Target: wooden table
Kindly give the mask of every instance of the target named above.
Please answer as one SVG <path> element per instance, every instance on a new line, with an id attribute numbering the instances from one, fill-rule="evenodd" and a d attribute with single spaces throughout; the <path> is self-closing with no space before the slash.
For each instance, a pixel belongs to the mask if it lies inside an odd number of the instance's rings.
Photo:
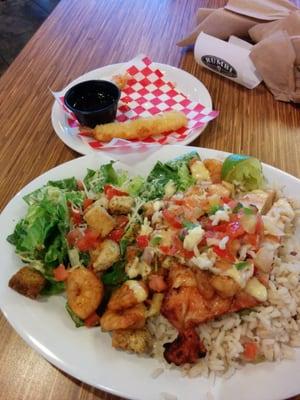
<path id="1" fill-rule="evenodd" d="M 1 124 L 0 147 L 0 202 L 1 209 L 23 186 L 42 173 L 53 167 L 78 156 L 75 152 L 65 146 L 54 133 L 49 119 L 53 100 L 48 88 L 58 90 L 83 73 L 104 65 L 128 60 L 142 51 L 154 60 L 180 67 L 198 77 L 207 87 L 211 94 L 215 109 L 220 110 L 220 115 L 193 144 L 233 152 L 251 154 L 300 178 L 300 112 L 295 105 L 277 102 L 263 85 L 252 91 L 246 89 L 201 68 L 194 62 L 193 53 L 176 47 L 175 43 L 193 27 L 195 12 L 199 6 L 218 7 L 224 4 L 222 0 L 62 0 L 0 80 L 0 116 Z M 117 398 L 81 383 L 53 367 L 24 343 L 1 315 L 0 322 L 1 333 L 0 352 L 0 400 L 107 399 L 112 400 Z"/>

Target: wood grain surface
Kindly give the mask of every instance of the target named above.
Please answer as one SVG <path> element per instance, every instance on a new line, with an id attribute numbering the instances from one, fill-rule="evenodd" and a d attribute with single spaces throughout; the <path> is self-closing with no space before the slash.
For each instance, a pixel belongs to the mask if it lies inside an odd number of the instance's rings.
<path id="1" fill-rule="evenodd" d="M 175 43 L 193 28 L 195 22 L 194 17 L 198 7 L 221 7 L 225 2 L 220 0 L 62 0 L 58 6 L 34 36 L 0 80 L 0 204 L 1 210 L 20 189 L 34 178 L 53 167 L 79 156 L 61 142 L 52 129 L 50 116 L 53 99 L 48 88 L 58 90 L 83 73 L 108 64 L 126 61 L 142 52 L 148 54 L 153 60 L 181 67 L 201 80 L 211 93 L 215 109 L 220 110 L 220 115 L 193 144 L 233 152 L 251 154 L 300 178 L 300 115 L 298 106 L 275 101 L 263 84 L 251 91 L 233 83 L 199 67 L 194 61 L 192 52 L 178 48 Z M 95 389 L 68 376 L 51 365 L 25 344 L 1 315 L 0 322 L 1 337 L 0 348 L 0 400 L 101 399 L 114 400 L 118 398 Z M 300 0 L 294 3 L 300 5 Z"/>

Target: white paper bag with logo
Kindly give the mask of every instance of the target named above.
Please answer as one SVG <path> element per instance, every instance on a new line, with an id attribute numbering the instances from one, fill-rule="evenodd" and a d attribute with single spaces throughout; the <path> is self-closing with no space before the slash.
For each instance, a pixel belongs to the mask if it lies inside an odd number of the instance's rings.
<path id="1" fill-rule="evenodd" d="M 201 32 L 197 39 L 194 48 L 194 53 L 196 61 L 204 67 L 209 69 L 225 77 L 250 89 L 255 88 L 262 80 L 249 56 L 252 47 L 249 43 L 237 38 L 233 37 L 227 42 Z"/>

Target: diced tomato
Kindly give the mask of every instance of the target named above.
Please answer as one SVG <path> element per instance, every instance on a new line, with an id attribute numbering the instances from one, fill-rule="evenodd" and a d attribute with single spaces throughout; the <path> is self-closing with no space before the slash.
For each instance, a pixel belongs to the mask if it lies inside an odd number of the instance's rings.
<path id="1" fill-rule="evenodd" d="M 257 220 L 256 229 L 256 233 L 257 233 L 262 236 L 263 236 L 264 232 L 264 224 L 262 218 L 263 217 L 259 214 L 257 214 Z"/>
<path id="2" fill-rule="evenodd" d="M 212 246 L 213 250 L 219 257 L 228 261 L 232 262 L 234 261 L 234 257 L 231 255 L 227 249 L 224 250 L 219 248 L 218 246 Z"/>
<path id="3" fill-rule="evenodd" d="M 258 250 L 260 242 L 260 236 L 257 234 L 245 234 L 242 241 L 243 241 L 244 244 L 249 244 L 255 249 L 253 250 Z"/>
<path id="4" fill-rule="evenodd" d="M 159 293 L 164 291 L 167 290 L 167 285 L 165 281 L 163 276 L 158 274 L 151 274 L 149 277 L 148 284 L 149 288 L 155 292 L 157 292 Z"/>
<path id="5" fill-rule="evenodd" d="M 78 225 L 78 224 L 82 223 L 82 216 L 79 210 L 76 210 L 71 207 L 70 210 L 70 217 L 74 225 Z"/>
<path id="6" fill-rule="evenodd" d="M 115 229 L 111 232 L 110 233 L 108 236 L 108 238 L 117 242 L 119 242 L 124 234 L 124 228 L 119 228 L 121 229 Z"/>
<path id="7" fill-rule="evenodd" d="M 93 242 L 97 241 L 98 237 L 99 236 L 97 232 L 92 229 L 88 228 L 86 228 L 84 232 L 84 235 L 88 241 Z"/>
<path id="8" fill-rule="evenodd" d="M 81 180 L 77 180 L 77 186 L 78 190 L 84 190 L 84 186 L 82 181 Z"/>
<path id="9" fill-rule="evenodd" d="M 226 245 L 226 248 L 229 254 L 230 254 L 234 257 L 236 257 L 237 253 L 241 246 L 241 244 L 239 240 L 237 239 L 229 239 L 229 240 Z"/>
<path id="10" fill-rule="evenodd" d="M 68 277 L 68 272 L 63 264 L 60 264 L 58 267 L 53 270 L 54 277 L 56 281 L 65 281 Z"/>
<path id="11" fill-rule="evenodd" d="M 223 203 L 227 204 L 231 202 L 232 200 L 230 197 L 222 196 L 221 199 Z"/>
<path id="12" fill-rule="evenodd" d="M 85 200 L 84 198 L 83 205 L 83 209 L 86 210 L 92 203 L 93 205 L 94 200 L 90 199 L 91 198 L 86 198 Z"/>
<path id="13" fill-rule="evenodd" d="M 173 214 L 169 211 L 166 209 L 165 208 L 162 212 L 164 218 L 169 225 L 177 229 L 178 229 L 182 228 L 182 224 L 177 216 Z"/>
<path id="14" fill-rule="evenodd" d="M 190 259 L 195 256 L 194 252 L 192 251 L 188 251 L 190 250 L 183 249 L 182 252 L 183 257 L 187 259 Z"/>
<path id="15" fill-rule="evenodd" d="M 228 223 L 221 223 L 221 224 L 214 226 L 211 227 L 210 230 L 216 232 L 226 232 L 228 228 Z"/>
<path id="16" fill-rule="evenodd" d="M 67 240 L 70 247 L 74 246 L 78 238 L 79 239 L 81 236 L 81 231 L 80 233 L 79 229 L 74 229 L 67 233 Z"/>
<path id="17" fill-rule="evenodd" d="M 149 237 L 146 235 L 140 235 L 136 237 L 136 242 L 139 248 L 143 248 L 142 249 L 147 247 L 149 243 Z"/>
<path id="18" fill-rule="evenodd" d="M 204 216 L 200 218 L 199 221 L 203 229 L 207 231 L 207 230 L 211 230 L 212 228 L 212 221 L 206 216 Z"/>
<path id="19" fill-rule="evenodd" d="M 126 228 L 124 227 L 128 224 L 128 220 L 129 220 L 127 216 L 123 215 L 120 215 L 115 217 L 116 223 L 116 224 L 118 227 L 119 228 Z"/>
<path id="20" fill-rule="evenodd" d="M 115 196 L 128 196 L 128 193 L 120 190 L 110 185 L 105 185 L 104 188 L 104 192 L 109 201 L 110 200 Z"/>
<path id="21" fill-rule="evenodd" d="M 258 347 L 256 343 L 251 341 L 244 343 L 244 350 L 243 355 L 246 360 L 250 361 L 254 361 L 256 358 L 258 354 Z"/>
<path id="22" fill-rule="evenodd" d="M 87 228 L 85 231 L 83 236 L 77 240 L 76 245 L 80 251 L 87 251 L 95 248 L 99 242 L 97 233 L 91 229 Z"/>
<path id="23" fill-rule="evenodd" d="M 167 255 L 172 256 L 176 254 L 176 249 L 174 247 L 162 245 L 158 247 L 163 254 Z"/>
<path id="24" fill-rule="evenodd" d="M 95 311 L 93 314 L 92 314 L 84 320 L 84 323 L 86 327 L 93 327 L 99 325 L 99 317 L 96 313 Z"/>
<path id="25" fill-rule="evenodd" d="M 177 205 L 184 205 L 185 204 L 185 200 L 183 199 L 174 199 L 173 202 Z"/>
<path id="26" fill-rule="evenodd" d="M 229 222 L 227 228 L 227 233 L 229 237 L 233 239 L 243 235 L 245 232 L 239 221 L 231 221 L 233 222 Z"/>

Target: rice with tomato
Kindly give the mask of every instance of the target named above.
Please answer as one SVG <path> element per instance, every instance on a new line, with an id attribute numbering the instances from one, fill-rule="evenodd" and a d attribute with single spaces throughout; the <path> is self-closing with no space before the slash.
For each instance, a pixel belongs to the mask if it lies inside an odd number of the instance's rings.
<path id="1" fill-rule="evenodd" d="M 78 183 L 74 178 L 50 183 L 24 198 L 30 208 L 8 240 L 16 247 L 17 254 L 27 264 L 10 279 L 9 286 L 22 294 L 34 298 L 66 290 L 67 298 L 66 309 L 77 326 L 100 326 L 102 331 L 111 333 L 113 347 L 138 354 L 145 353 L 164 361 L 165 365 L 178 366 L 189 377 L 219 375 L 227 377 L 247 362 L 275 361 L 294 357 L 293 348 L 300 346 L 299 322 L 300 300 L 299 278 L 300 270 L 300 256 L 295 236 L 299 209 L 290 200 L 274 190 L 266 188 L 259 161 L 249 157 L 232 155 L 224 161 L 210 159 L 201 161 L 196 152 L 166 163 L 157 162 L 147 178 L 129 178 L 126 173 L 114 170 L 112 163 L 100 167 L 98 171 L 89 170 L 85 178 Z M 30 232 L 32 225 L 36 231 Z"/>

